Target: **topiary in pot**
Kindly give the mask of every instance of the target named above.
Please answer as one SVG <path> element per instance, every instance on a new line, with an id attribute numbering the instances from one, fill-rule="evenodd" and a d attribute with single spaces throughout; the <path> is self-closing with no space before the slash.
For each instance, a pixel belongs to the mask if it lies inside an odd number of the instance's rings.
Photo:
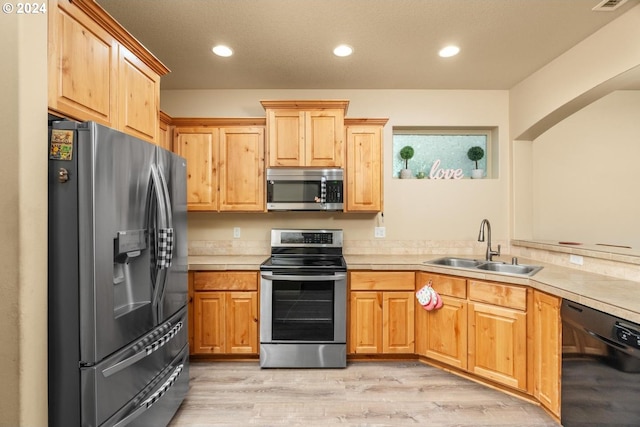
<path id="1" fill-rule="evenodd" d="M 409 146 L 404 146 L 400 151 L 400 156 L 405 162 L 405 168 L 400 171 L 400 178 L 404 179 L 411 178 L 412 174 L 410 169 L 408 167 L 408 160 L 414 156 L 414 151 L 413 147 Z"/>
<path id="2" fill-rule="evenodd" d="M 471 172 L 471 178 L 477 179 L 482 178 L 484 173 L 483 169 L 478 169 L 478 161 L 484 157 L 484 149 L 478 146 L 474 146 L 469 149 L 467 153 L 468 158 L 475 163 L 475 168 Z"/>

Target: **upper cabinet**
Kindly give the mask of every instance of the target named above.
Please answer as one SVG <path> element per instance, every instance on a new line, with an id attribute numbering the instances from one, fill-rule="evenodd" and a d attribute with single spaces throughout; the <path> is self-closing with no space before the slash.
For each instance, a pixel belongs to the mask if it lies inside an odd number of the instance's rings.
<path id="1" fill-rule="evenodd" d="M 173 150 L 172 133 L 172 129 L 173 129 L 171 121 L 172 121 L 171 117 L 162 111 L 160 111 L 159 118 L 159 128 L 158 145 L 167 150 L 171 151 Z"/>
<path id="2" fill-rule="evenodd" d="M 172 121 L 174 128 L 174 147 L 176 152 L 187 159 L 187 206 L 189 211 L 220 211 L 265 212 L 264 195 L 265 191 L 264 160 L 264 120 L 244 119 L 236 119 L 227 122 L 223 119 L 183 119 L 177 118 Z"/>
<path id="3" fill-rule="evenodd" d="M 383 127 L 389 119 L 345 119 L 346 137 L 346 191 L 346 212 L 377 212 L 383 210 L 383 177 L 382 173 L 383 133 Z"/>
<path id="4" fill-rule="evenodd" d="M 267 167 L 344 167 L 344 118 L 349 102 L 345 100 L 312 100 L 300 101 L 279 100 L 261 102 L 266 111 L 267 129 Z"/>
<path id="5" fill-rule="evenodd" d="M 55 114 L 81 121 L 92 120 L 157 144 L 159 137 L 159 101 L 160 77 L 168 73 L 168 69 L 151 54 L 95 2 L 88 0 L 50 0 L 48 23 L 48 107 Z"/>

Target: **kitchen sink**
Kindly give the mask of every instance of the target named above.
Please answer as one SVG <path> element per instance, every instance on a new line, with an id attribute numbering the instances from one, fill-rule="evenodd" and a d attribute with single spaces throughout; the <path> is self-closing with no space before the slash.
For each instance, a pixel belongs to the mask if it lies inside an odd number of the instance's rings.
<path id="1" fill-rule="evenodd" d="M 445 257 L 426 262 L 431 264 L 447 266 L 463 268 L 473 268 L 483 264 L 483 261 L 476 260 L 472 259 L 460 258 L 449 257 Z"/>
<path id="2" fill-rule="evenodd" d="M 542 266 L 518 264 L 509 264 L 497 261 L 488 261 L 464 258 L 450 257 L 445 257 L 423 262 L 426 264 L 444 266 L 468 270 L 485 271 L 501 274 L 521 276 L 532 276 L 542 269 Z"/>
<path id="3" fill-rule="evenodd" d="M 518 265 L 502 263 L 487 262 L 478 266 L 477 265 L 477 269 L 484 270 L 501 273 L 523 275 L 533 275 L 542 268 L 541 266 L 525 265 Z"/>

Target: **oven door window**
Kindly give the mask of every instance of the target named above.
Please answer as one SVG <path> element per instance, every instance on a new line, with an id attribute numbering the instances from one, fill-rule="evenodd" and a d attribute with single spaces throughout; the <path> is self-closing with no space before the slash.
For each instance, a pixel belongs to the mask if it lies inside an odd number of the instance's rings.
<path id="1" fill-rule="evenodd" d="M 274 203 L 312 203 L 317 202 L 317 198 L 321 197 L 321 181 L 277 181 L 269 184 L 271 188 L 269 202 Z"/>
<path id="2" fill-rule="evenodd" d="M 312 282 L 298 281 L 281 281 L 273 280 L 272 308 L 272 340 L 277 341 L 329 342 L 334 340 L 334 281 L 316 281 Z"/>

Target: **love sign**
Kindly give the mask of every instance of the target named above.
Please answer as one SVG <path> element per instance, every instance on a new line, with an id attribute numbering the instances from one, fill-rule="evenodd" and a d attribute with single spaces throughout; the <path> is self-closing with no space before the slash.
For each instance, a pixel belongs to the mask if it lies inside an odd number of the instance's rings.
<path id="1" fill-rule="evenodd" d="M 441 160 L 437 159 L 433 164 L 429 176 L 432 179 L 462 179 L 464 175 L 461 168 L 455 169 L 444 169 L 440 167 Z"/>

